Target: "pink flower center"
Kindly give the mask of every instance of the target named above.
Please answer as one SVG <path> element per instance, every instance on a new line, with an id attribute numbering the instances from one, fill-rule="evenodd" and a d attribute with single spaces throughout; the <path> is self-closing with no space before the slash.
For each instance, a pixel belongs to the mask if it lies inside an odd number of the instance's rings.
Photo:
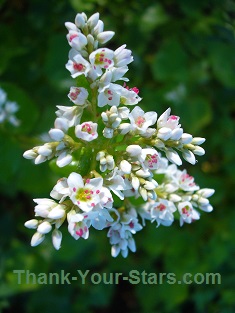
<path id="1" fill-rule="evenodd" d="M 70 93 L 69 95 L 72 100 L 76 100 L 78 95 L 81 93 L 80 89 L 78 88 L 73 88 Z"/>
<path id="2" fill-rule="evenodd" d="M 85 67 L 84 65 L 80 63 L 75 63 L 74 61 L 73 66 L 74 70 L 79 71 L 77 72 L 81 72 L 84 71 Z"/>
<path id="3" fill-rule="evenodd" d="M 81 128 L 83 132 L 86 132 L 90 134 L 92 133 L 92 128 L 89 123 L 84 123 L 83 125 L 82 123 L 82 128 Z"/>
<path id="4" fill-rule="evenodd" d="M 78 34 L 72 34 L 71 36 L 70 34 L 69 41 L 71 42 L 74 38 L 78 37 Z"/>
<path id="5" fill-rule="evenodd" d="M 137 117 L 137 119 L 135 120 L 135 124 L 139 127 L 142 127 L 146 120 L 144 120 L 146 119 L 141 116 Z"/>
<path id="6" fill-rule="evenodd" d="M 156 208 L 158 210 L 162 212 L 163 211 L 167 208 L 166 207 L 164 204 L 160 203 Z"/>

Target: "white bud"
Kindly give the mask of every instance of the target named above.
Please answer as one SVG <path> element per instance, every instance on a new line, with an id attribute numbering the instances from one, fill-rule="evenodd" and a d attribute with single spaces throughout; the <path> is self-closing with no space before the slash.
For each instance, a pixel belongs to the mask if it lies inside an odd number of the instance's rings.
<path id="1" fill-rule="evenodd" d="M 55 229 L 52 233 L 52 241 L 53 245 L 56 250 L 59 250 L 61 246 L 62 237 L 62 233 L 59 230 Z"/>
<path id="2" fill-rule="evenodd" d="M 36 229 L 38 225 L 38 220 L 34 219 L 32 219 L 24 223 L 24 226 L 30 229 Z"/>
<path id="3" fill-rule="evenodd" d="M 77 14 L 75 19 L 75 23 L 78 28 L 83 28 L 85 26 L 86 20 L 84 16 L 84 14 L 79 14 L 81 13 Z"/>
<path id="4" fill-rule="evenodd" d="M 32 237 L 31 242 L 31 246 L 35 247 L 36 246 L 40 244 L 45 238 L 45 235 L 42 234 L 38 232 L 36 232 Z"/>
<path id="5" fill-rule="evenodd" d="M 109 128 L 106 127 L 103 131 L 103 136 L 106 138 L 112 138 L 113 137 L 113 133 L 114 133 L 113 129 Z"/>
<path id="6" fill-rule="evenodd" d="M 113 37 L 115 33 L 112 31 L 104 31 L 106 32 L 102 32 L 98 34 L 97 39 L 101 45 L 102 44 L 103 44 L 107 42 Z"/>
<path id="7" fill-rule="evenodd" d="M 46 161 L 48 159 L 44 156 L 40 155 L 38 155 L 35 160 L 36 161 L 34 161 L 36 165 L 42 163 Z"/>
<path id="8" fill-rule="evenodd" d="M 101 172 L 105 172 L 107 169 L 107 164 L 103 164 L 105 165 L 100 165 L 100 168 Z"/>
<path id="9" fill-rule="evenodd" d="M 56 118 L 55 122 L 54 123 L 56 129 L 59 129 L 63 131 L 67 131 L 68 129 L 68 123 L 66 119 L 62 118 Z"/>
<path id="10" fill-rule="evenodd" d="M 202 197 L 207 198 L 213 195 L 215 191 L 214 189 L 206 188 L 202 188 L 204 189 L 200 189 L 197 193 L 201 195 Z"/>
<path id="11" fill-rule="evenodd" d="M 38 154 L 34 152 L 34 151 L 30 149 L 30 150 L 25 151 L 23 155 L 24 158 L 29 159 L 35 159 L 36 158 Z"/>
<path id="12" fill-rule="evenodd" d="M 176 164 L 177 165 L 179 166 L 183 163 L 182 162 L 177 152 L 172 149 L 169 149 L 166 151 L 166 155 L 169 161 Z"/>
<path id="13" fill-rule="evenodd" d="M 67 154 L 67 151 L 65 151 L 61 153 L 57 159 L 56 163 L 58 167 L 63 167 L 71 163 L 72 161 L 72 156 L 69 154 Z"/>
<path id="14" fill-rule="evenodd" d="M 104 112 L 102 112 L 101 115 L 102 119 L 104 122 L 108 122 L 108 117 L 106 113 Z"/>
<path id="15" fill-rule="evenodd" d="M 103 165 L 105 165 L 107 162 L 105 157 L 102 157 L 100 160 L 100 164 Z"/>
<path id="16" fill-rule="evenodd" d="M 87 35 L 87 40 L 88 44 L 89 44 L 93 46 L 94 44 L 94 37 L 90 34 Z"/>
<path id="17" fill-rule="evenodd" d="M 155 184 L 153 182 L 147 181 L 146 181 L 144 185 L 144 188 L 147 190 L 152 190 L 156 188 Z"/>
<path id="18" fill-rule="evenodd" d="M 183 129 L 181 128 L 175 128 L 177 129 L 173 129 L 171 135 L 170 139 L 173 140 L 179 140 L 181 137 L 183 133 Z"/>
<path id="19" fill-rule="evenodd" d="M 52 228 L 51 224 L 47 221 L 42 222 L 39 226 L 38 225 L 37 231 L 42 234 L 45 234 L 50 232 Z"/>
<path id="20" fill-rule="evenodd" d="M 169 199 L 169 200 L 173 202 L 177 202 L 181 201 L 181 197 L 179 195 L 175 194 L 170 194 Z"/>
<path id="21" fill-rule="evenodd" d="M 61 141 L 64 137 L 64 132 L 62 130 L 58 129 L 54 129 L 56 128 L 52 129 L 49 131 L 50 138 L 51 137 L 53 140 L 57 141 Z"/>
<path id="22" fill-rule="evenodd" d="M 201 197 L 200 199 L 199 197 L 198 203 L 203 206 L 206 205 L 210 204 L 209 203 L 209 200 L 206 198 Z"/>
<path id="23" fill-rule="evenodd" d="M 69 31 L 72 30 L 77 31 L 77 29 L 76 25 L 70 22 L 66 22 L 65 25 L 65 26 Z"/>
<path id="24" fill-rule="evenodd" d="M 183 150 L 182 155 L 184 159 L 188 162 L 193 165 L 196 163 L 196 160 L 194 155 L 191 151 L 187 150 Z"/>
<path id="25" fill-rule="evenodd" d="M 165 141 L 169 139 L 171 137 L 172 131 L 170 128 L 166 127 L 163 127 L 159 129 L 157 133 L 157 137 Z"/>
<path id="26" fill-rule="evenodd" d="M 92 15 L 87 21 L 87 23 L 91 30 L 92 29 L 97 25 L 97 24 L 99 20 L 99 13 L 96 13 Z"/>
<path id="27" fill-rule="evenodd" d="M 126 148 L 126 152 L 129 153 L 133 158 L 133 156 L 137 156 L 141 154 L 142 150 L 142 148 L 138 145 L 130 145 Z"/>
<path id="28" fill-rule="evenodd" d="M 139 189 L 140 194 L 145 202 L 146 200 L 147 202 L 147 193 L 146 189 L 145 189 L 141 187 L 140 186 L 140 191 Z"/>
<path id="29" fill-rule="evenodd" d="M 119 125 L 118 129 L 120 132 L 120 134 L 124 135 L 128 133 L 130 130 L 130 124 L 128 123 L 123 123 Z"/>
<path id="30" fill-rule="evenodd" d="M 205 154 L 205 150 L 201 147 L 200 146 L 196 146 L 194 150 L 193 148 L 193 153 L 199 156 L 201 156 Z"/>
<path id="31" fill-rule="evenodd" d="M 204 143 L 206 139 L 201 137 L 194 137 L 191 143 L 195 145 L 200 145 Z"/>
<path id="32" fill-rule="evenodd" d="M 117 128 L 120 124 L 122 120 L 120 118 L 116 118 L 116 120 L 112 123 L 111 127 L 112 125 L 112 128 Z"/>
<path id="33" fill-rule="evenodd" d="M 50 211 L 47 217 L 51 219 L 58 219 L 62 218 L 65 214 L 65 210 L 64 210 L 62 205 L 59 204 Z"/>
<path id="34" fill-rule="evenodd" d="M 47 157 L 51 155 L 52 154 L 52 150 L 46 145 L 42 145 L 44 146 L 39 147 L 38 152 L 40 155 Z"/>
<path id="35" fill-rule="evenodd" d="M 130 174 L 131 172 L 131 165 L 128 161 L 124 160 L 123 159 L 120 163 L 120 169 L 126 174 Z"/>
<path id="36" fill-rule="evenodd" d="M 105 156 L 105 152 L 104 151 L 100 151 L 97 153 L 96 160 L 98 161 L 103 157 Z"/>
<path id="37" fill-rule="evenodd" d="M 132 185 L 135 190 L 139 190 L 138 189 L 140 185 L 140 182 L 138 178 L 135 176 L 133 177 L 132 178 L 132 182 L 131 180 Z"/>
<path id="38" fill-rule="evenodd" d="M 181 142 L 184 144 L 188 144 L 191 143 L 192 139 L 192 135 L 187 133 L 183 133 L 181 138 Z"/>
<path id="39" fill-rule="evenodd" d="M 151 173 L 148 171 L 147 170 L 145 171 L 141 169 L 137 171 L 136 170 L 136 175 L 140 176 L 138 177 L 146 178 L 151 176 Z"/>

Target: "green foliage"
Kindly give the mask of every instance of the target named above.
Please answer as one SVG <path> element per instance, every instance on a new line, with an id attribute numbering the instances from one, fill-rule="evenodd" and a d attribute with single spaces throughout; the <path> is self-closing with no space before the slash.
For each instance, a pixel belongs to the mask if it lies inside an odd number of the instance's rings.
<path id="1" fill-rule="evenodd" d="M 122 312 L 153 312 L 232 313 L 235 309 L 234 290 L 235 286 L 234 245 L 235 233 L 234 229 L 235 147 L 235 48 L 234 25 L 235 6 L 232 0 L 225 1 L 213 0 L 207 1 L 167 0 L 125 1 L 91 0 L 49 1 L 25 0 L 21 1 L 0 1 L 1 20 L 0 25 L 1 46 L 0 51 L 0 87 L 5 89 L 10 100 L 18 103 L 20 108 L 16 116 L 22 121 L 18 129 L 6 124 L 0 130 L 0 184 L 1 188 L 0 251 L 0 311 L 7 312 L 88 312 L 119 312 L 122 305 Z M 214 188 L 216 192 L 211 201 L 215 209 L 211 214 L 202 214 L 200 221 L 180 228 L 177 222 L 170 228 L 161 226 L 157 229 L 151 222 L 141 233 L 136 235 L 137 253 L 126 258 L 111 259 L 106 234 L 93 230 L 88 241 L 83 240 L 75 241 L 64 228 L 63 247 L 58 251 L 54 251 L 49 239 L 38 248 L 30 248 L 29 243 L 32 232 L 24 228 L 24 222 L 33 217 L 33 198 L 46 197 L 59 177 L 66 175 L 67 167 L 61 172 L 54 173 L 48 164 L 36 165 L 22 158 L 23 151 L 41 143 L 40 135 L 47 132 L 54 123 L 56 105 L 69 105 L 67 95 L 71 80 L 69 73 L 64 67 L 69 49 L 64 22 L 73 20 L 78 11 L 90 14 L 99 11 L 105 23 L 105 30 L 114 30 L 116 35 L 108 47 L 115 49 L 125 42 L 133 52 L 135 62 L 131 65 L 128 74 L 130 87 L 137 86 L 143 99 L 140 105 L 146 110 L 155 110 L 160 114 L 168 107 L 172 107 L 172 113 L 181 117 L 181 123 L 185 131 L 208 139 L 204 145 L 206 154 L 195 167 L 187 166 L 189 173 L 193 175 L 200 186 Z M 150 273 L 176 273 L 179 278 L 185 273 L 221 273 L 223 284 L 190 284 L 174 285 L 166 284 L 148 285 L 142 284 L 132 285 L 126 281 L 120 281 L 120 285 L 110 285 L 74 282 L 70 285 L 17 284 L 16 276 L 12 271 L 18 269 L 25 269 L 35 273 L 46 273 L 63 271 L 74 273 L 78 269 L 101 273 L 120 272 L 125 275 L 133 269 Z M 88 157 L 81 152 L 80 158 Z M 71 165 L 77 168 L 80 164 L 75 163 Z"/>

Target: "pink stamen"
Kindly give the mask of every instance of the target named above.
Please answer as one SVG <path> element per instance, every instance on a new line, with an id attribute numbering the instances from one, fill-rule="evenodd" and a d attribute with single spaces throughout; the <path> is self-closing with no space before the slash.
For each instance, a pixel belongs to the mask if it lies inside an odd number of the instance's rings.
<path id="1" fill-rule="evenodd" d="M 75 63 L 73 63 L 73 67 L 75 71 L 76 70 L 80 72 L 83 71 L 84 67 L 83 64 L 79 63 L 81 64 Z"/>

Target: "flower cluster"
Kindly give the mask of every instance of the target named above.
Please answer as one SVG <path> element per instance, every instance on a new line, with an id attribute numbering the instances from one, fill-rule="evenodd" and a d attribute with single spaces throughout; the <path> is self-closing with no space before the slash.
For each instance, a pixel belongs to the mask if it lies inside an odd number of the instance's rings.
<path id="1" fill-rule="evenodd" d="M 76 239 L 89 237 L 89 232 L 92 227 L 98 230 L 106 229 L 112 247 L 111 252 L 115 258 L 120 252 L 125 258 L 129 250 L 136 251 L 133 235 L 145 226 L 145 220 L 156 221 L 157 225 L 170 226 L 176 217 L 182 225 L 200 219 L 199 210 L 209 212 L 213 210 L 208 200 L 215 190 L 209 189 L 201 189 L 195 183 L 193 178 L 185 170 L 181 171 L 176 167 L 182 164 L 181 157 L 193 165 L 197 162 L 195 156 L 201 156 L 206 152 L 199 146 L 206 140 L 184 132 L 179 122 L 179 116 L 171 115 L 169 109 L 159 116 L 154 111 L 146 112 L 137 105 L 141 100 L 138 87 L 127 87 L 128 78 L 124 76 L 128 70 L 128 65 L 133 61 L 132 52 L 123 45 L 114 51 L 100 46 L 109 41 L 115 33 L 111 31 L 104 31 L 104 25 L 97 12 L 88 19 L 84 12 L 76 16 L 75 23 L 66 22 L 65 26 L 68 30 L 67 39 L 70 46 L 69 57 L 66 67 L 74 80 L 74 85 L 70 89 L 68 96 L 73 106 L 58 106 L 54 127 L 49 131 L 50 141 L 26 151 L 23 157 L 34 160 L 35 165 L 55 158 L 58 168 L 66 167 L 69 172 L 68 177 L 62 177 L 55 185 L 50 194 L 51 198 L 34 199 L 36 219 L 29 220 L 24 226 L 37 230 L 31 240 L 32 247 L 40 244 L 44 239 L 46 234 L 52 231 L 52 241 L 55 248 L 60 249 L 62 237 L 61 226 L 67 219 L 69 233 Z M 69 171 L 72 163 L 74 169 Z"/>
<path id="2" fill-rule="evenodd" d="M 7 99 L 7 95 L 5 91 L 1 88 L 0 89 L 0 124 L 5 123 L 3 122 L 8 122 L 12 125 L 16 127 L 19 126 L 20 122 L 15 115 L 15 114 L 19 109 L 18 103 L 10 101 Z"/>

